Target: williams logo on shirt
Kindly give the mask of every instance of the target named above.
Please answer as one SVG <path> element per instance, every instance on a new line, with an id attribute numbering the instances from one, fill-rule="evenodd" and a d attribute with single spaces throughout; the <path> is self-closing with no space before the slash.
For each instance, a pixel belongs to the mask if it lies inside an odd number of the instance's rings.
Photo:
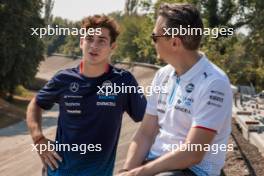
<path id="1" fill-rule="evenodd" d="M 100 89 L 97 93 L 98 99 L 99 101 L 96 102 L 96 105 L 99 106 L 109 106 L 114 107 L 116 106 L 116 102 L 115 102 L 117 95 L 118 94 L 111 92 L 113 91 L 108 91 L 113 88 L 113 85 L 111 81 L 109 80 L 107 80 L 103 82 L 101 87 L 97 87 Z"/>

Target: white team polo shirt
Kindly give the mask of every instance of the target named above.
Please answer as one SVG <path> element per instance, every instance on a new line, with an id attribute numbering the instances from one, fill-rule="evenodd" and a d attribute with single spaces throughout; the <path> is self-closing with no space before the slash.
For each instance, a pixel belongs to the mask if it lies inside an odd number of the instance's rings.
<path id="1" fill-rule="evenodd" d="M 152 82 L 152 86 L 160 86 L 167 90 L 166 91 L 154 94 L 148 98 L 148 102 L 146 112 L 148 114 L 158 116 L 158 122 L 160 127 L 159 132 L 150 150 L 148 157 L 150 159 L 158 157 L 171 150 L 173 145 L 183 144 L 191 127 L 195 127 L 215 131 L 216 135 L 212 142 L 216 148 L 218 144 L 218 152 L 215 150 L 208 151 L 203 159 L 199 164 L 189 168 L 199 176 L 208 175 L 212 176 L 219 175 L 221 170 L 224 165 L 225 157 L 227 148 L 219 150 L 220 146 L 228 148 L 228 139 L 231 132 L 232 97 L 232 93 L 230 83 L 228 78 L 222 70 L 212 63 L 204 56 L 188 71 L 179 77 L 177 77 L 174 67 L 168 65 L 160 69 L 156 74 Z"/>

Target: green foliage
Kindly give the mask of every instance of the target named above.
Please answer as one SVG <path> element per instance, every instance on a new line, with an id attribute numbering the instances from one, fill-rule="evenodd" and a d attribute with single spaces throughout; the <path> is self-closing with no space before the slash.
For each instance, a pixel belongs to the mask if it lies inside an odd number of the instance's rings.
<path id="1" fill-rule="evenodd" d="M 197 0 L 158 0 L 155 4 L 155 9 L 158 9 L 162 3 L 171 3 L 169 4 L 174 3 L 191 3 L 196 4 Z"/>
<path id="2" fill-rule="evenodd" d="M 121 33 L 117 41 L 118 46 L 112 57 L 113 60 L 122 60 L 151 63 L 163 65 L 156 58 L 155 50 L 150 37 L 153 29 L 158 7 L 164 2 L 173 3 L 193 3 L 200 10 L 205 26 L 210 28 L 221 27 L 232 27 L 235 31 L 241 30 L 241 27 L 246 27 L 247 34 L 243 34 L 235 32 L 233 36 L 220 36 L 216 39 L 204 35 L 201 49 L 209 58 L 226 72 L 230 78 L 233 84 L 253 84 L 259 90 L 263 89 L 264 85 L 264 9 L 264 0 L 204 0 L 157 0 L 154 4 L 149 0 L 126 0 L 125 13 L 118 12 L 114 12 L 109 15 L 116 19 L 121 27 Z M 21 72 L 19 68 L 23 68 L 26 64 L 33 68 L 38 66 L 39 60 L 33 58 L 40 58 L 42 50 L 42 46 L 38 38 L 34 36 L 30 36 L 30 40 L 27 40 L 22 37 L 29 26 L 40 27 L 43 25 L 43 20 L 39 16 L 38 12 L 41 6 L 40 1 L 19 1 L 11 0 L 0 5 L 2 19 L 0 23 L 4 26 L 1 30 L 1 46 L 0 75 L 0 81 L 11 78 L 20 83 L 28 81 L 27 76 L 14 77 L 9 74 L 16 71 L 18 75 L 23 75 L 24 71 L 28 75 L 34 75 L 35 71 L 31 69 L 27 69 Z M 81 56 L 81 51 L 79 47 L 79 36 L 55 36 L 44 36 L 45 52 L 49 55 L 55 52 L 73 56 Z M 57 17 L 53 18 L 50 12 L 52 8 L 52 1 L 46 0 L 50 5 L 47 6 L 49 13 L 49 24 L 54 27 L 57 25 L 60 27 L 80 27 L 80 23 L 71 21 Z M 0 89 L 9 87 L 13 80 L 6 84 L 1 83 Z M 30 63 L 27 58 L 32 58 Z M 18 28 L 23 30 L 17 30 Z"/>
<path id="3" fill-rule="evenodd" d="M 121 34 L 118 39 L 117 44 L 118 44 L 118 48 L 116 52 L 113 57 L 114 60 L 121 60 L 125 58 L 129 58 L 130 61 L 143 62 L 155 63 L 155 58 L 154 49 L 151 43 L 151 39 L 150 37 L 152 32 L 153 26 L 153 22 L 148 16 L 144 15 L 142 16 L 123 16 L 122 20 L 120 20 L 121 28 Z"/>
<path id="4" fill-rule="evenodd" d="M 248 85 L 252 83 L 258 91 L 262 90 L 264 87 L 264 25 L 264 0 L 241 0 L 237 1 L 231 0 L 204 0 L 206 1 L 198 0 L 158 0 L 155 5 L 156 10 L 162 2 L 174 3 L 185 2 L 192 3 L 197 6 L 201 13 L 205 26 L 211 28 L 218 27 L 232 27 L 235 31 L 245 26 L 249 32 L 247 35 L 236 33 L 232 36 L 227 37 L 225 36 L 221 36 L 215 39 L 207 36 L 204 36 L 201 49 L 208 57 L 211 60 L 224 70 L 230 78 L 233 84 L 241 84 Z"/>
<path id="5" fill-rule="evenodd" d="M 143 19 L 141 16 L 141 20 L 143 20 L 137 25 L 140 27 L 140 31 L 139 35 L 135 36 L 134 40 L 133 40 L 138 47 L 139 49 L 139 51 L 137 51 L 138 57 L 141 60 L 137 60 L 138 62 L 142 62 L 154 64 L 156 63 L 156 54 L 155 49 L 152 43 L 151 36 L 153 30 L 154 22 L 150 17 L 146 16 Z"/>
<path id="6" fill-rule="evenodd" d="M 257 89 L 259 91 L 264 89 L 264 22 L 263 24 L 264 18 L 264 1 L 260 0 L 256 0 L 254 1 L 248 1 L 248 8 L 253 10 L 249 13 L 247 18 L 250 19 L 248 24 L 247 25 L 250 29 L 250 31 L 245 41 L 243 44 L 245 47 L 245 57 L 249 59 L 250 59 L 249 72 L 245 74 Z"/>
<path id="7" fill-rule="evenodd" d="M 45 7 L 45 14 L 44 19 L 46 24 L 49 24 L 52 18 L 52 10 L 54 6 L 54 0 L 45 0 L 44 9 Z"/>
<path id="8" fill-rule="evenodd" d="M 60 53 L 71 56 L 75 57 L 81 55 L 81 51 L 79 47 L 79 37 L 81 36 L 71 35 L 54 35 L 50 36 L 46 36 L 45 35 L 44 40 L 46 51 L 46 53 L 48 56 L 53 54 L 54 53 Z M 57 28 L 80 28 L 80 22 L 72 22 L 66 19 L 62 19 L 61 17 L 55 17 L 55 18 L 51 20 L 51 24 L 49 24 L 52 28 L 56 29 Z"/>
<path id="9" fill-rule="evenodd" d="M 27 0 L 22 1 L 18 0 L 5 0 L 1 1 L 0 8 L 0 14 L 1 18 L 0 25 L 1 26 L 0 33 L 0 88 L 0 92 L 4 93 L 4 92 L 8 93 L 12 96 L 16 86 L 20 84 L 24 85 L 28 84 L 35 75 L 37 71 L 38 66 L 40 62 L 43 58 L 43 45 L 38 36 L 31 35 L 32 31 L 31 28 L 42 27 L 44 23 L 40 16 L 40 11 L 42 7 L 42 3 L 41 0 L 37 0 L 33 1 Z"/>
<path id="10" fill-rule="evenodd" d="M 125 6 L 124 10 L 126 15 L 133 15 L 137 14 L 137 12 L 139 0 L 126 0 L 125 5 Z"/>

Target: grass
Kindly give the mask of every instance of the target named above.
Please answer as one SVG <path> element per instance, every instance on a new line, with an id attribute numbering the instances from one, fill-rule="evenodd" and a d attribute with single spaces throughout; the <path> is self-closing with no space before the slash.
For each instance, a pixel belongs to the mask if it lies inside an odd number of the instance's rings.
<path id="1" fill-rule="evenodd" d="M 35 93 L 35 92 L 28 90 L 21 86 L 18 86 L 15 91 L 15 95 L 13 96 L 13 100 L 10 102 L 8 102 L 2 99 L 0 99 L 0 128 L 3 128 L 15 123 L 16 123 L 26 118 L 26 110 L 29 103 L 32 98 L 34 97 Z"/>

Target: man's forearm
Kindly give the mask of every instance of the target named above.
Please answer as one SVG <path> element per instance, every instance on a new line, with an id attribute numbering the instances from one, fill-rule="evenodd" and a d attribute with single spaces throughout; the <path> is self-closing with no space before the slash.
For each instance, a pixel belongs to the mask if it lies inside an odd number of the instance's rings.
<path id="1" fill-rule="evenodd" d="M 166 171 L 180 169 L 184 169 L 192 166 L 200 162 L 200 157 L 193 152 L 187 151 L 176 151 L 174 152 L 170 152 L 151 162 L 143 166 L 141 166 L 144 173 L 147 173 L 144 175 L 151 175 Z"/>
<path id="2" fill-rule="evenodd" d="M 145 159 L 146 155 L 147 155 L 150 148 L 154 140 L 146 137 L 142 134 L 137 134 L 131 143 L 128 150 L 127 157 L 126 161 L 123 167 L 125 169 L 130 170 L 141 165 L 142 165 L 142 163 Z"/>
<path id="3" fill-rule="evenodd" d="M 40 107 L 36 104 L 36 101 L 34 97 L 28 106 L 27 111 L 27 113 L 26 122 L 33 140 L 35 142 L 41 138 L 43 136 L 41 126 L 41 111 L 42 111 Z"/>

